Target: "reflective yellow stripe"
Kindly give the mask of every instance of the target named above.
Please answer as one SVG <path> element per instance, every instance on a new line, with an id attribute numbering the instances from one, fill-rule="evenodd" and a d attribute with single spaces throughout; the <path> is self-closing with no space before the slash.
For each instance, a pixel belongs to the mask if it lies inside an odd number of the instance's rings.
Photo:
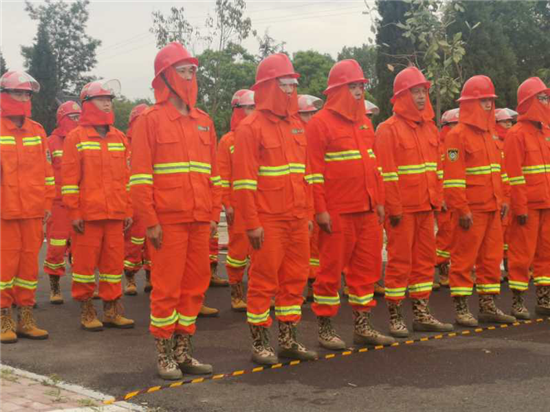
<path id="1" fill-rule="evenodd" d="M 275 315 L 278 316 L 289 316 L 294 315 L 301 316 L 301 306 L 297 305 L 292 305 L 294 306 L 276 306 L 275 309 Z"/>
<path id="2" fill-rule="evenodd" d="M 78 151 L 89 150 L 101 150 L 101 144 L 98 142 L 80 142 L 76 144 L 76 146 Z"/>
<path id="3" fill-rule="evenodd" d="M 360 305 L 363 306 L 367 306 L 373 300 L 374 294 L 370 294 L 362 296 L 352 295 L 354 294 L 349 294 L 349 298 L 348 299 L 350 304 Z"/>
<path id="4" fill-rule="evenodd" d="M 394 172 L 385 172 L 387 173 L 381 172 L 382 177 L 384 182 L 398 181 L 399 179 L 398 173 Z"/>
<path id="5" fill-rule="evenodd" d="M 478 284 L 480 283 L 476 284 L 476 288 L 477 292 L 500 292 L 501 285 L 499 284 L 501 283 L 495 284 Z"/>
<path id="6" fill-rule="evenodd" d="M 197 317 L 191 317 L 183 315 L 179 313 L 178 314 L 178 323 L 184 326 L 189 326 L 193 325 L 196 321 Z"/>
<path id="7" fill-rule="evenodd" d="M 233 190 L 237 191 L 238 190 L 248 189 L 249 190 L 257 190 L 257 181 L 255 180 L 247 179 L 244 179 L 240 180 L 235 180 L 233 183 Z"/>
<path id="8" fill-rule="evenodd" d="M 222 186 L 222 181 L 220 176 L 216 176 L 214 177 L 210 177 L 210 180 L 214 186 Z"/>
<path id="9" fill-rule="evenodd" d="M 320 260 L 315 258 L 310 258 L 310 266 L 312 266 L 316 267 L 320 266 Z"/>
<path id="10" fill-rule="evenodd" d="M 124 260 L 124 266 L 126 267 L 133 268 L 137 268 L 142 266 L 142 262 L 135 263 L 128 260 Z"/>
<path id="11" fill-rule="evenodd" d="M 550 285 L 550 277 L 542 276 L 538 276 L 540 277 L 534 277 L 534 281 L 535 285 L 542 286 Z"/>
<path id="12" fill-rule="evenodd" d="M 145 238 L 131 237 L 131 243 L 134 244 L 139 245 L 143 245 L 145 242 Z"/>
<path id="13" fill-rule="evenodd" d="M 126 148 L 123 143 L 108 143 L 108 151 L 125 151 L 126 149 Z"/>
<path id="14" fill-rule="evenodd" d="M 16 277 L 13 285 L 19 287 L 31 290 L 33 290 L 37 288 L 38 281 L 30 281 L 21 279 Z"/>
<path id="15" fill-rule="evenodd" d="M 333 306 L 340 305 L 340 297 L 338 293 L 336 296 L 327 296 L 315 295 L 314 293 L 314 302 L 318 304 L 328 305 Z"/>
<path id="16" fill-rule="evenodd" d="M 509 180 L 508 176 L 505 172 L 504 174 L 501 174 L 502 181 L 504 182 L 508 182 Z"/>
<path id="17" fill-rule="evenodd" d="M 177 322 L 178 318 L 178 315 L 175 309 L 172 314 L 170 316 L 163 318 L 159 318 L 152 315 L 150 316 L 151 322 L 152 325 L 156 327 L 162 327 L 171 325 Z"/>
<path id="18" fill-rule="evenodd" d="M 469 296 L 471 295 L 473 291 L 473 287 L 451 287 L 451 295 L 454 296 Z"/>
<path id="19" fill-rule="evenodd" d="M 62 157 L 63 155 L 63 150 L 56 150 L 52 152 L 52 156 L 55 157 Z"/>
<path id="20" fill-rule="evenodd" d="M 278 166 L 260 166 L 259 169 L 258 175 L 263 176 L 278 176 L 287 175 L 291 173 L 305 173 L 305 164 L 294 163 L 290 163 L 290 164 Z"/>
<path id="21" fill-rule="evenodd" d="M 536 174 L 550 172 L 550 165 L 548 165 L 542 164 L 544 165 L 540 165 L 526 166 L 522 167 L 522 170 L 524 174 Z"/>
<path id="22" fill-rule="evenodd" d="M 41 145 L 42 141 L 41 137 L 37 136 L 33 137 L 26 137 L 22 138 L 23 144 L 23 146 L 28 146 Z"/>
<path id="23" fill-rule="evenodd" d="M 371 149 L 367 149 L 367 152 L 370 158 L 376 158 L 374 151 Z"/>
<path id="24" fill-rule="evenodd" d="M 195 172 L 202 173 L 210 174 L 211 172 L 211 165 L 207 163 L 203 163 L 194 161 L 190 161 L 190 168 L 191 172 Z"/>
<path id="25" fill-rule="evenodd" d="M 509 280 L 509 285 L 510 289 L 514 289 L 524 291 L 528 289 L 528 282 L 524 282 Z"/>
<path id="26" fill-rule="evenodd" d="M 0 144 L 3 145 L 14 145 L 16 144 L 15 137 L 13 136 L 0 136 Z"/>
<path id="27" fill-rule="evenodd" d="M 466 180 L 458 179 L 450 179 L 448 180 L 444 180 L 443 183 L 443 188 L 466 188 Z"/>
<path id="28" fill-rule="evenodd" d="M 44 266 L 45 266 L 53 270 L 56 270 L 65 266 L 65 262 L 59 263 L 58 264 L 49 262 L 46 260 L 44 260 Z"/>
<path id="29" fill-rule="evenodd" d="M 67 242 L 67 239 L 57 239 L 51 238 L 50 240 L 50 244 L 53 246 L 65 246 Z"/>
<path id="30" fill-rule="evenodd" d="M 79 186 L 75 185 L 64 185 L 66 186 L 62 186 L 61 191 L 63 195 L 70 194 L 78 194 L 79 192 Z"/>
<path id="31" fill-rule="evenodd" d="M 422 292 L 431 291 L 433 286 L 433 282 L 427 282 L 425 283 L 421 283 L 409 285 L 409 293 L 418 293 Z"/>
<path id="32" fill-rule="evenodd" d="M 228 180 L 223 180 L 222 178 L 221 182 L 221 186 L 224 188 L 230 188 L 231 186 L 231 182 Z"/>
<path id="33" fill-rule="evenodd" d="M 438 249 L 436 249 L 436 255 L 442 257 L 446 258 L 450 258 L 450 252 Z"/>
<path id="34" fill-rule="evenodd" d="M 45 177 L 45 185 L 48 186 L 54 186 L 55 184 L 55 178 L 52 176 L 48 177 Z"/>
<path id="35" fill-rule="evenodd" d="M 178 162 L 174 163 L 161 163 L 153 165 L 153 174 L 162 174 L 183 173 L 188 173 L 190 170 L 190 166 L 189 162 Z"/>
<path id="36" fill-rule="evenodd" d="M 121 282 L 122 278 L 122 275 L 110 274 L 99 274 L 99 281 L 111 283 L 117 283 Z"/>
<path id="37" fill-rule="evenodd" d="M 135 174 L 130 177 L 129 181 L 129 185 L 131 186 L 141 184 L 148 184 L 152 185 L 153 183 L 153 175 L 151 174 Z"/>
<path id="38" fill-rule="evenodd" d="M 247 263 L 248 263 L 248 259 L 240 260 L 233 258 L 229 255 L 227 255 L 226 262 L 227 265 L 234 268 L 239 268 L 246 267 Z"/>
<path id="39" fill-rule="evenodd" d="M 526 181 L 524 176 L 520 176 L 516 177 L 509 177 L 509 183 L 511 186 L 516 185 L 526 184 Z"/>
<path id="40" fill-rule="evenodd" d="M 306 175 L 305 178 L 306 181 L 311 184 L 324 184 L 324 176 L 321 174 L 309 174 L 311 175 Z"/>
<path id="41" fill-rule="evenodd" d="M 269 310 L 267 310 L 267 311 L 261 314 L 254 314 L 250 312 L 247 311 L 247 320 L 248 322 L 253 324 L 257 324 L 265 322 L 269 319 Z"/>
<path id="42" fill-rule="evenodd" d="M 15 280 L 15 278 L 12 278 L 11 280 L 3 282 L 0 282 L 0 290 L 10 289 L 13 287 Z"/>
<path id="43" fill-rule="evenodd" d="M 229 147 L 229 150 L 232 155 L 234 152 L 234 146 L 233 145 Z"/>
<path id="44" fill-rule="evenodd" d="M 444 176 L 444 171 L 442 170 L 437 170 L 437 172 L 436 173 L 439 180 L 442 180 Z"/>
<path id="45" fill-rule="evenodd" d="M 406 290 L 406 288 L 391 288 L 385 287 L 385 296 L 392 297 L 400 297 L 405 296 Z"/>
<path id="46" fill-rule="evenodd" d="M 355 160 L 362 159 L 362 157 L 360 151 L 356 150 L 347 150 L 349 151 L 333 152 L 328 152 L 326 153 L 324 158 L 325 162 L 340 161 Z"/>

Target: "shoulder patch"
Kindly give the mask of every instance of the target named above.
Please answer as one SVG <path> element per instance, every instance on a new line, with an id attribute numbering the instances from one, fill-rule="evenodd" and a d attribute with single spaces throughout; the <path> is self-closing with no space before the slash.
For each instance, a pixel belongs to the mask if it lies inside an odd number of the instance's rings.
<path id="1" fill-rule="evenodd" d="M 447 159 L 448 157 L 449 161 L 454 162 L 458 160 L 459 158 L 459 150 L 455 148 L 449 148 L 447 151 Z"/>
<path id="2" fill-rule="evenodd" d="M 302 134 L 304 133 L 304 129 L 299 129 L 293 128 L 291 131 L 292 134 Z"/>
<path id="3" fill-rule="evenodd" d="M 363 124 L 363 126 L 362 124 L 359 128 L 359 130 L 367 130 L 369 128 L 368 125 Z"/>

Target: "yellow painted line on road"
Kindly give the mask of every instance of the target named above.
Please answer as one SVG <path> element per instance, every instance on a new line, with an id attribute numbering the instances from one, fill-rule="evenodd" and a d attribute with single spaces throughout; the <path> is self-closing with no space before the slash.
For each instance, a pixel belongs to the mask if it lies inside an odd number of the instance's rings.
<path id="1" fill-rule="evenodd" d="M 180 387 L 185 385 L 194 384 L 216 380 L 225 379 L 238 376 L 292 366 L 296 366 L 302 363 L 311 362 L 315 361 L 288 360 L 290 361 L 268 366 L 256 367 L 249 370 L 239 370 L 228 373 L 218 374 L 211 376 L 180 381 L 164 385 L 156 386 L 145 389 L 134 391 L 118 397 L 104 401 L 103 404 L 109 405 L 119 401 L 125 401 L 143 394 L 151 393 L 170 388 Z M 490 326 L 457 332 L 453 332 L 431 336 L 424 336 L 419 338 L 391 344 L 375 346 L 374 349 L 379 350 L 403 345 L 407 345 L 446 338 L 456 337 L 462 335 L 469 335 L 473 332 L 478 333 L 500 329 L 505 329 L 511 326 L 517 326 L 543 322 L 547 320 L 550 321 L 550 318 L 540 318 L 533 320 L 529 320 L 518 322 L 511 324 L 505 324 L 494 326 Z M 364 353 L 372 350 L 367 347 L 351 348 L 343 352 L 326 354 L 315 360 L 327 360 L 344 357 L 359 353 Z"/>

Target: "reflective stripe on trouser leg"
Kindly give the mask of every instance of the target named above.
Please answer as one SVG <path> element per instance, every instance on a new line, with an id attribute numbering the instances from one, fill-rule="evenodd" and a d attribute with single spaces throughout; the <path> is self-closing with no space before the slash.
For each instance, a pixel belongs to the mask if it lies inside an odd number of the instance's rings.
<path id="1" fill-rule="evenodd" d="M 124 236 L 124 269 L 129 271 L 136 272 L 140 270 L 144 264 L 144 252 L 146 249 L 146 229 L 141 219 L 138 216 Z"/>
<path id="2" fill-rule="evenodd" d="M 453 227 L 450 219 L 452 214 L 449 212 L 439 212 L 437 218 L 437 227 L 438 229 L 436 235 L 436 265 L 450 262 L 450 255 L 453 237 Z"/>
<path id="3" fill-rule="evenodd" d="M 232 225 L 229 228 L 229 236 L 228 251 L 226 261 L 226 270 L 230 284 L 242 282 L 245 270 L 248 264 L 248 257 L 251 252 L 250 244 L 246 233 L 242 232 L 234 232 Z"/>
<path id="4" fill-rule="evenodd" d="M 69 242 L 71 231 L 71 225 L 67 208 L 55 201 L 52 207 L 52 214 L 46 225 L 47 251 L 45 259 L 43 264 L 44 272 L 49 275 L 60 276 L 64 276 L 66 265 L 65 258 L 69 250 Z"/>
<path id="5" fill-rule="evenodd" d="M 533 273 L 533 279 L 535 286 L 550 286 L 550 209 L 537 210 L 538 223 L 537 221 L 538 232 L 535 253 L 532 261 Z M 530 209 L 528 223 L 535 211 Z"/>
<path id="6" fill-rule="evenodd" d="M 314 224 L 313 230 L 310 241 L 310 264 L 309 279 L 316 279 L 320 269 L 319 246 L 319 235 L 320 229 L 317 223 L 315 221 Z"/>
<path id="7" fill-rule="evenodd" d="M 528 213 L 529 218 L 525 225 L 520 225 L 517 220 L 517 216 L 513 215 L 511 218 L 510 225 L 508 229 L 509 240 L 508 247 L 508 266 L 509 288 L 522 291 L 528 290 L 529 280 L 529 269 L 534 259 L 537 246 L 537 239 L 541 228 L 539 227 L 540 219 L 539 211 L 530 209 Z"/>
<path id="8" fill-rule="evenodd" d="M 104 232 L 104 221 L 86 221 L 84 234 L 74 233 L 72 239 L 72 254 L 73 258 L 72 275 L 72 296 L 74 300 L 81 301 L 91 299 L 93 295 L 96 285 L 95 271 L 98 265 L 98 261 Z"/>
<path id="9" fill-rule="evenodd" d="M 419 212 L 413 213 L 415 221 L 414 231 L 414 237 L 412 251 L 412 262 L 411 271 L 408 284 L 409 297 L 415 299 L 429 299 L 433 287 L 435 258 L 433 251 L 435 249 L 434 220 L 434 214 L 431 210 L 427 212 Z"/>
<path id="10" fill-rule="evenodd" d="M 33 306 L 35 302 L 35 297 L 38 275 L 38 256 L 43 240 L 42 219 L 38 218 L 33 219 L 1 220 L 1 263 L 0 296 L 2 308 L 9 307 L 14 302 L 19 306 Z"/>
<path id="11" fill-rule="evenodd" d="M 217 263 L 218 261 L 219 249 L 219 236 L 216 232 L 216 234 L 213 238 L 209 238 L 209 255 L 210 263 Z"/>

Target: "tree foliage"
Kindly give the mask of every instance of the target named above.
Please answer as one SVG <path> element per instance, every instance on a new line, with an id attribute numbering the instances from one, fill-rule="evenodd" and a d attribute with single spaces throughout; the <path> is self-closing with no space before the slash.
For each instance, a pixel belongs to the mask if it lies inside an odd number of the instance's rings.
<path id="1" fill-rule="evenodd" d="M 293 54 L 293 64 L 294 68 L 300 75 L 298 90 L 298 94 L 307 94 L 315 96 L 319 98 L 323 98 L 323 92 L 327 86 L 327 80 L 328 74 L 335 62 L 333 58 L 328 54 L 322 54 L 313 50 L 300 51 Z"/>
<path id="2" fill-rule="evenodd" d="M 183 6 L 179 7 L 171 7 L 170 12 L 166 15 L 159 11 L 152 12 L 153 24 L 149 31 L 156 36 L 156 47 L 160 49 L 169 43 L 177 41 L 194 52 L 200 42 L 204 40 L 208 41 L 208 39 L 201 35 L 200 29 L 189 22 L 186 16 L 185 8 Z"/>
<path id="3" fill-rule="evenodd" d="M 54 55 L 57 69 L 56 82 L 59 91 L 63 91 L 69 94 L 77 94 L 85 83 L 90 81 L 91 77 L 87 75 L 97 64 L 96 51 L 102 42 L 86 34 L 86 29 L 89 16 L 88 8 L 89 0 L 76 0 L 70 3 L 59 0 L 46 0 L 37 4 L 26 0 L 26 9 L 31 19 L 39 22 L 44 28 L 48 35 L 53 55 Z M 33 46 L 28 47 L 22 46 L 22 54 L 28 67 L 33 53 Z"/>
<path id="4" fill-rule="evenodd" d="M 0 76 L 1 76 L 9 70 L 7 66 L 7 64 L 2 52 L 0 51 Z"/>
<path id="5" fill-rule="evenodd" d="M 126 134 L 128 127 L 129 117 L 132 110 L 136 105 L 143 104 L 152 105 L 152 102 L 148 99 L 139 99 L 131 100 L 123 96 L 121 96 L 113 101 L 113 109 L 115 116 L 115 122 L 114 126 Z"/>
<path id="6" fill-rule="evenodd" d="M 364 44 L 359 47 L 352 47 L 344 46 L 342 50 L 338 54 L 337 59 L 338 61 L 346 59 L 353 59 L 357 61 L 363 70 L 365 76 L 369 81 L 366 88 L 370 90 L 376 87 L 378 83 L 378 80 L 376 70 L 377 50 L 375 46 Z"/>
<path id="7" fill-rule="evenodd" d="M 275 53 L 284 52 L 286 42 L 279 42 L 275 39 L 269 35 L 269 27 L 264 32 L 263 36 L 259 36 L 256 32 L 255 35 L 256 39 L 259 45 L 258 50 L 257 60 L 260 61 L 270 55 Z"/>

